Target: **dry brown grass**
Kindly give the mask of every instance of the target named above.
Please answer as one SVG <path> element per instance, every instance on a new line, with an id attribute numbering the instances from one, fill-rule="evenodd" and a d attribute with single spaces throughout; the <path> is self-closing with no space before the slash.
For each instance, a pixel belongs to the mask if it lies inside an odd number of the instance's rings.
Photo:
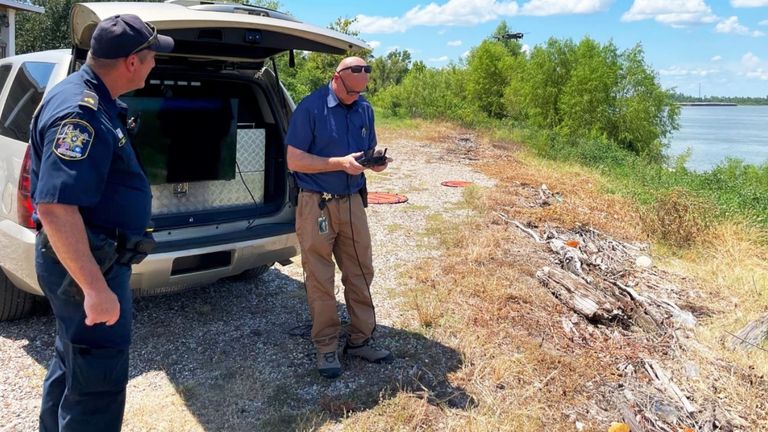
<path id="1" fill-rule="evenodd" d="M 428 402 L 426 398 L 409 392 L 400 392 L 394 397 L 380 402 L 376 409 L 357 414 L 352 422 L 347 422 L 342 430 L 347 431 L 368 431 L 372 432 L 409 431 L 443 431 L 440 419 L 444 417 L 440 409 Z"/>
<path id="2" fill-rule="evenodd" d="M 142 388 L 151 388 L 152 398 L 128 398 L 124 420 L 123 430 L 128 432 L 186 430 L 195 431 L 204 429 L 187 407 L 183 395 L 184 389 L 175 387 L 168 379 L 165 373 L 153 372 L 132 380 L 128 389 L 129 395 L 140 392 Z"/>
<path id="3" fill-rule="evenodd" d="M 768 311 L 768 247 L 768 231 L 745 221 L 729 221 L 711 229 L 701 245 L 685 252 L 680 258 L 673 253 L 667 253 L 665 265 L 690 275 L 699 281 L 705 296 L 702 302 L 707 306 L 707 315 L 703 317 L 699 335 L 701 341 L 722 355 L 726 360 L 768 378 L 768 352 L 753 349 L 748 355 L 740 351 L 734 352 L 728 346 L 734 334 L 751 321 Z"/>
<path id="4" fill-rule="evenodd" d="M 542 226 L 548 224 L 569 228 L 579 225 L 589 225 L 621 239 L 640 239 L 645 238 L 637 207 L 629 201 L 621 197 L 605 194 L 607 180 L 587 169 L 579 166 L 538 159 L 523 152 L 505 156 L 501 161 L 481 164 L 482 170 L 499 181 L 498 192 L 489 198 L 488 206 L 502 211 L 512 218 Z M 534 204 L 539 189 L 544 183 L 551 192 L 561 195 L 562 202 L 557 205 L 542 207 Z"/>
<path id="5" fill-rule="evenodd" d="M 713 202 L 684 189 L 676 188 L 659 197 L 656 203 L 649 209 L 641 212 L 643 223 L 649 233 L 658 240 L 678 248 L 686 248 L 705 239 L 707 233 L 712 227 L 714 223 L 714 215 L 712 209 L 716 207 Z"/>

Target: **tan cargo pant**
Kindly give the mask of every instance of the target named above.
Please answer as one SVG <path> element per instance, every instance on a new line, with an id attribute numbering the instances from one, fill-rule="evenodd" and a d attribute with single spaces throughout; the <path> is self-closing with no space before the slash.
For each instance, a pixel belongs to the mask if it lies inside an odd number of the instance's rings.
<path id="1" fill-rule="evenodd" d="M 313 322 L 311 338 L 319 352 L 336 351 L 341 324 L 337 312 L 334 286 L 335 268 L 332 255 L 341 270 L 345 301 L 350 319 L 348 330 L 348 343 L 359 345 L 370 337 L 375 327 L 375 314 L 369 287 L 374 277 L 371 242 L 366 213 L 360 195 L 356 193 L 349 196 L 328 201 L 323 212 L 319 207 L 321 194 L 302 191 L 299 196 L 296 218 L 296 230 L 300 245 L 308 303 Z M 321 235 L 318 219 L 324 215 L 327 221 L 327 233 Z"/>

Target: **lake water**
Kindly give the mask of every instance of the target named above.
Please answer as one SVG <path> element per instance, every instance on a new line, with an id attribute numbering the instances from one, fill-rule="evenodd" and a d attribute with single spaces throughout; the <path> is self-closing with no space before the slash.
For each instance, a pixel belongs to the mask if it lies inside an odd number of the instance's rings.
<path id="1" fill-rule="evenodd" d="M 690 169 L 698 171 L 709 170 L 728 157 L 736 157 L 748 163 L 758 165 L 768 162 L 768 106 L 732 106 L 728 107 L 681 107 L 680 129 L 671 136 L 668 154 L 677 156 L 690 147 L 692 153 L 686 165 Z"/>

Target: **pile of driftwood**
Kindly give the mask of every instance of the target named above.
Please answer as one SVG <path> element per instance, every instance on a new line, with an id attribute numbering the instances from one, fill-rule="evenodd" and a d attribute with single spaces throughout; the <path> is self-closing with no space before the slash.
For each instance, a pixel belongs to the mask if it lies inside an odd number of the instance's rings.
<path id="1" fill-rule="evenodd" d="M 553 264 L 540 269 L 536 275 L 540 282 L 564 305 L 583 318 L 589 331 L 602 330 L 615 334 L 618 329 L 625 334 L 635 334 L 650 341 L 668 339 L 673 340 L 677 348 L 684 350 L 699 346 L 693 337 L 693 330 L 697 322 L 695 316 L 677 305 L 686 292 L 678 288 L 663 271 L 654 269 L 647 245 L 624 243 L 589 227 L 579 227 L 573 230 L 542 229 L 526 226 L 500 213 L 496 213 L 505 221 L 515 226 L 552 252 Z M 614 398 L 613 403 L 633 432 L 694 430 L 699 431 L 729 431 L 748 430 L 742 420 L 714 401 L 698 401 L 684 390 L 689 377 L 687 372 L 675 377 L 656 359 L 644 358 L 639 361 L 623 364 L 619 368 L 624 380 Z M 562 317 L 561 321 L 564 329 L 572 338 L 582 338 L 575 325 L 579 319 Z"/>

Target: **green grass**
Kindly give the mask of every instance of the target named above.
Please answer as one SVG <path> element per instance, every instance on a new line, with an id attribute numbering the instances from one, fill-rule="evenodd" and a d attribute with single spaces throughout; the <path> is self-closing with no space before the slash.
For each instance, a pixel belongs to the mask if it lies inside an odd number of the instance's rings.
<path id="1" fill-rule="evenodd" d="M 398 130 L 411 129 L 415 128 L 415 121 L 411 119 L 396 117 L 387 114 L 381 110 L 375 109 L 376 121 L 376 126 L 393 130 Z"/>
<path id="2" fill-rule="evenodd" d="M 430 210 L 430 207 L 426 205 L 417 204 L 413 204 L 411 205 L 407 205 L 402 207 L 402 210 L 406 211 L 417 212 L 424 212 Z"/>

